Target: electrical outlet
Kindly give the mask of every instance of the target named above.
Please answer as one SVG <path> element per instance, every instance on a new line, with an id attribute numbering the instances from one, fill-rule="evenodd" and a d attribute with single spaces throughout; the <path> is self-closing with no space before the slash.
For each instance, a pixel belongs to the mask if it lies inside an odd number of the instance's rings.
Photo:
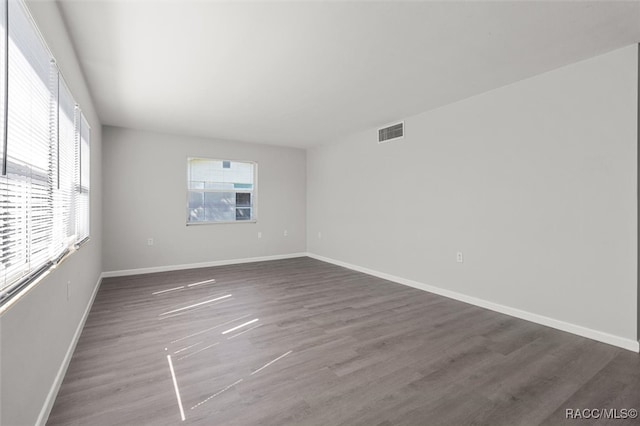
<path id="1" fill-rule="evenodd" d="M 456 261 L 459 263 L 463 263 L 463 252 L 457 252 Z"/>
<path id="2" fill-rule="evenodd" d="M 257 238 L 260 239 L 262 238 L 262 232 L 258 232 L 257 234 Z"/>
<path id="3" fill-rule="evenodd" d="M 284 236 L 287 237 L 288 235 L 288 231 L 286 230 L 284 230 Z"/>
<path id="4" fill-rule="evenodd" d="M 154 239 L 152 238 L 148 238 L 147 241 L 147 245 L 149 246 L 153 246 L 154 244 Z"/>

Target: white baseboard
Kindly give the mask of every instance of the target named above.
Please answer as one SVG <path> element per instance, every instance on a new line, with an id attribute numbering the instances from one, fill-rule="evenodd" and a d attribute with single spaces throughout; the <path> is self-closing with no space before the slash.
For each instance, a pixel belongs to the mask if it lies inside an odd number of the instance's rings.
<path id="1" fill-rule="evenodd" d="M 200 268 L 229 265 L 247 263 L 276 260 L 287 259 L 307 256 L 307 253 L 302 252 L 300 253 L 296 253 L 258 257 L 235 259 L 186 264 L 143 268 L 111 271 L 103 272 L 102 277 L 115 277 L 135 275 L 171 271 Z"/>
<path id="2" fill-rule="evenodd" d="M 103 276 L 102 273 L 99 277 L 89 301 L 86 307 L 80 322 L 77 327 L 74 335 L 53 383 L 48 394 L 35 425 L 40 425 L 44 426 L 46 424 L 59 390 L 61 386 L 69 365 L 79 339 L 100 286 L 102 281 Z"/>
<path id="3" fill-rule="evenodd" d="M 640 352 L 640 342 L 635 340 L 613 335 L 570 323 L 525 311 L 441 288 L 366 268 L 307 252 L 307 256 L 322 261 L 340 266 L 408 286 L 474 305 L 508 315 L 557 329 L 605 343 L 636 352 Z"/>

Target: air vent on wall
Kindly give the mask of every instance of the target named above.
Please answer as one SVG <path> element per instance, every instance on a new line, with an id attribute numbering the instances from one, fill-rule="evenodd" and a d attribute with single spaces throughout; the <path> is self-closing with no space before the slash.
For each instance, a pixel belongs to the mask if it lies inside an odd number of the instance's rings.
<path id="1" fill-rule="evenodd" d="M 400 139 L 404 137 L 404 122 L 401 122 L 378 130 L 378 143 L 384 143 L 393 140 Z"/>

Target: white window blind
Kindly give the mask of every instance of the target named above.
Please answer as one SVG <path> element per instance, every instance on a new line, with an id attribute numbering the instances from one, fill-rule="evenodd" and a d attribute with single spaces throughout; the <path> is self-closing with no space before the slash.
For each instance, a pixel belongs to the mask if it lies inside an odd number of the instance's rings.
<path id="1" fill-rule="evenodd" d="M 88 236 L 89 196 L 89 126 L 79 110 L 49 51 L 23 2 L 19 0 L 0 0 L 0 22 L 4 22 L 3 29 L 9 29 L 4 44 L 1 39 L 0 64 L 0 93 L 3 109 L 1 135 L 7 134 L 0 147 L 0 158 L 3 164 L 0 177 L 0 304 L 5 302 L 33 279 L 57 262 L 75 244 Z"/>
<path id="2" fill-rule="evenodd" d="M 9 284 L 45 266 L 50 259 L 49 247 L 51 243 L 52 205 L 50 194 L 51 183 L 51 106 L 55 95 L 52 91 L 50 75 L 52 67 L 48 50 L 32 27 L 28 13 L 21 2 L 9 1 L 9 22 L 8 101 L 6 175 L 2 178 L 1 191 L 3 215 L 3 250 L 2 259 L 4 285 Z"/>

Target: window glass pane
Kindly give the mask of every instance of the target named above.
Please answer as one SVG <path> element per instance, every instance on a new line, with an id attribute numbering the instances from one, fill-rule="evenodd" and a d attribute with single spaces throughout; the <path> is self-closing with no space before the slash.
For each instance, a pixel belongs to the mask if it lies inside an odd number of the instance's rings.
<path id="1" fill-rule="evenodd" d="M 205 219 L 208 221 L 233 221 L 235 218 L 234 214 L 235 202 L 235 194 L 230 192 L 208 192 L 204 194 Z"/>
<path id="2" fill-rule="evenodd" d="M 188 208 L 188 222 L 200 222 L 205 221 L 204 210 L 204 193 L 200 192 L 189 191 Z"/>
<path id="3" fill-rule="evenodd" d="M 189 191 L 189 198 L 188 213 L 190 222 L 225 221 L 231 221 L 235 220 L 234 212 L 235 204 L 235 194 L 230 192 L 199 192 Z"/>
<path id="4" fill-rule="evenodd" d="M 236 193 L 236 206 L 240 207 L 241 206 L 251 206 L 251 194 L 249 193 Z"/>
<path id="5" fill-rule="evenodd" d="M 236 220 L 250 220 L 251 218 L 251 209 L 249 208 L 236 208 Z"/>

